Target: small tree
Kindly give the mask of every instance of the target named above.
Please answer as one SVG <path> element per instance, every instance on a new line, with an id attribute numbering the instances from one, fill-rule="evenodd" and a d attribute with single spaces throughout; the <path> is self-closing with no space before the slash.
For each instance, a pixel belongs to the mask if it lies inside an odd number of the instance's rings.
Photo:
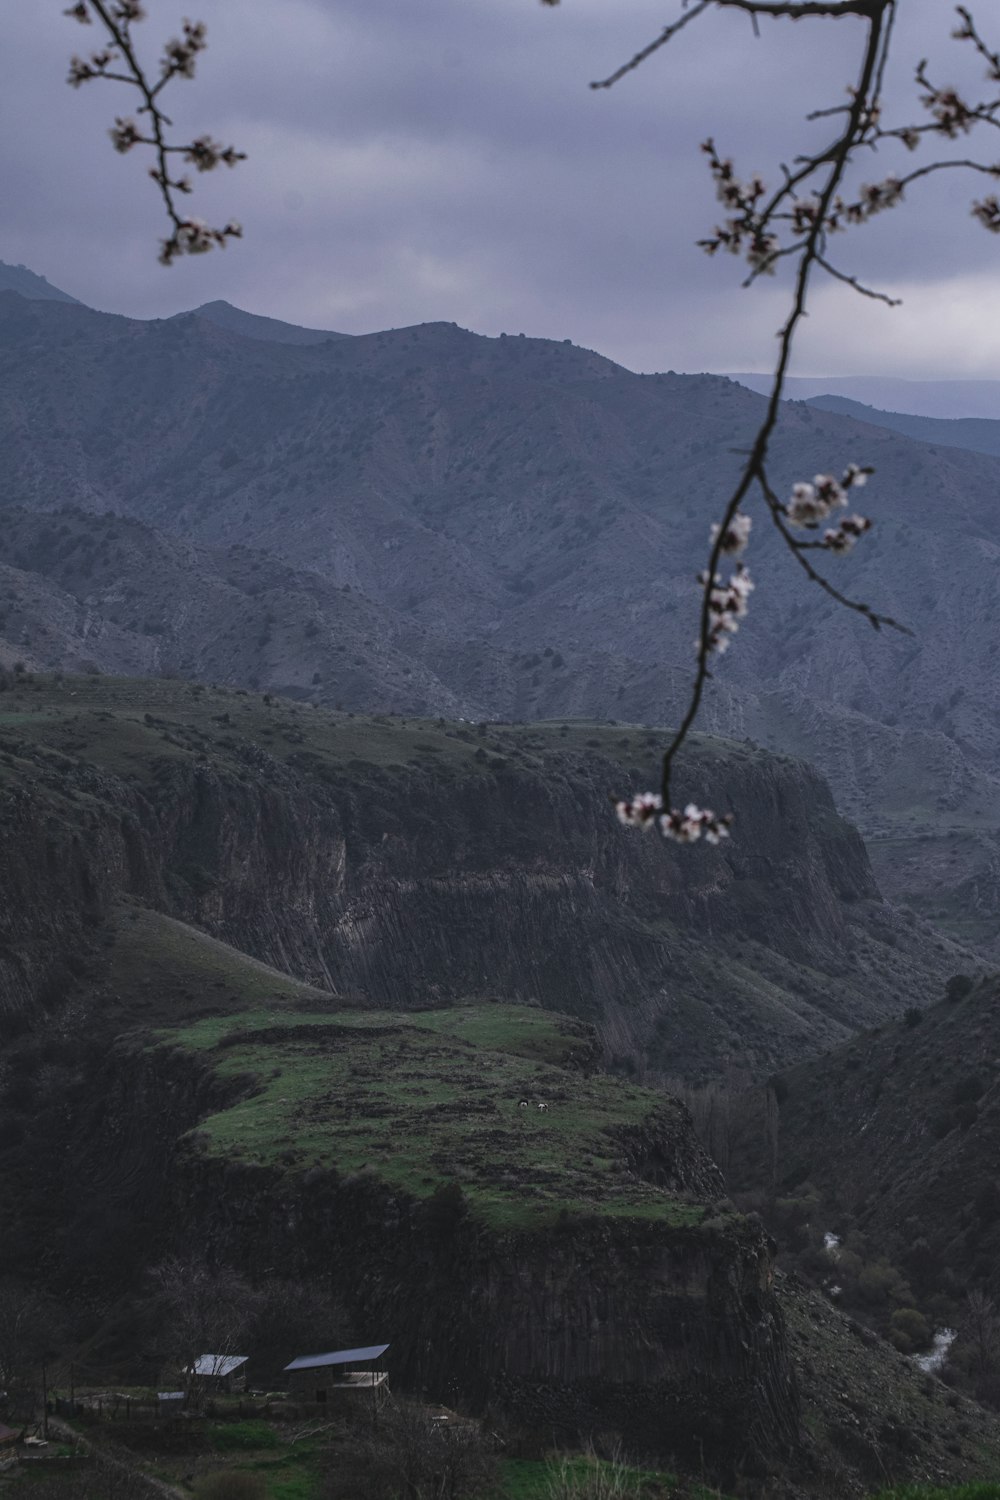
<path id="1" fill-rule="evenodd" d="M 445 1424 L 436 1422 L 425 1409 L 405 1403 L 396 1403 L 385 1409 L 372 1429 L 348 1447 L 338 1447 L 335 1463 L 328 1477 L 326 1500 L 487 1500 L 496 1492 L 497 1470 L 495 1459 L 477 1424 L 462 1421 Z"/>
<path id="2" fill-rule="evenodd" d="M 161 1346 L 167 1359 L 178 1368 L 183 1378 L 186 1404 L 190 1402 L 196 1390 L 194 1367 L 196 1360 L 203 1354 L 230 1356 L 245 1352 L 241 1347 L 252 1326 L 258 1296 L 252 1286 L 229 1267 L 211 1268 L 202 1257 L 170 1257 L 151 1272 L 159 1305 Z"/>
<path id="3" fill-rule="evenodd" d="M 989 1294 L 977 1289 L 967 1294 L 960 1326 L 960 1339 L 968 1344 L 972 1356 L 977 1392 L 990 1393 L 994 1398 L 1000 1385 L 1000 1310 Z"/>

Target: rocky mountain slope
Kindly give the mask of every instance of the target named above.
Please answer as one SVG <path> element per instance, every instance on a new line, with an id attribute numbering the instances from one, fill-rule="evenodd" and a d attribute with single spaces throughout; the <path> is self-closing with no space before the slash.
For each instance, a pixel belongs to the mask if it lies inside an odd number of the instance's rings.
<path id="1" fill-rule="evenodd" d="M 839 1399 L 843 1369 L 863 1346 L 846 1321 L 772 1281 L 774 1247 L 757 1221 L 735 1214 L 680 1105 L 598 1068 L 602 1052 L 703 1072 L 729 1036 L 755 1039 L 762 1066 L 895 1007 L 960 960 L 879 901 L 860 842 L 807 767 L 703 738 L 694 752 L 699 795 L 753 809 L 733 844 L 718 851 L 667 849 L 617 826 L 600 793 L 636 779 L 644 735 L 618 727 L 484 726 L 363 718 L 173 681 L 3 677 L 0 695 L 0 977 L 6 1044 L 0 1071 L 0 1263 L 58 1290 L 70 1286 L 81 1327 L 106 1317 L 108 1299 L 137 1286 L 151 1259 L 198 1245 L 247 1274 L 332 1275 L 357 1322 L 391 1336 L 398 1383 L 494 1408 L 572 1440 L 596 1427 L 724 1478 L 790 1473 L 795 1493 L 819 1494 L 834 1471 L 842 1494 L 863 1494 L 867 1477 L 982 1477 L 1000 1434 L 975 1407 L 962 1414 L 967 1441 L 947 1446 L 953 1415 L 884 1352 L 864 1353 L 865 1420 Z"/>
<path id="2" fill-rule="evenodd" d="M 175 316 L 182 317 L 193 315 L 239 335 L 255 339 L 295 345 L 306 345 L 322 343 L 332 338 L 345 338 L 350 336 L 326 331 L 310 329 L 287 323 L 281 320 L 250 313 L 236 307 L 223 300 L 217 300 L 194 309 L 192 314 L 183 313 Z"/>
<path id="3" fill-rule="evenodd" d="M 53 300 L 82 306 L 77 299 L 49 283 L 46 278 L 31 271 L 22 264 L 13 265 L 0 261 L 0 291 L 11 291 L 31 300 Z"/>
<path id="4" fill-rule="evenodd" d="M 324 702 L 353 702 L 359 673 L 370 683 L 368 707 L 441 710 L 472 718 L 596 717 L 662 724 L 675 716 L 690 674 L 693 585 L 712 504 L 734 472 L 737 450 L 760 413 L 759 397 L 719 377 L 637 376 L 575 346 L 521 338 L 482 339 L 446 323 L 300 346 L 241 336 L 197 315 L 145 324 L 9 294 L 0 295 L 0 393 L 7 502 L 35 514 L 71 505 L 90 514 L 115 510 L 198 548 L 201 556 L 240 542 L 288 567 L 279 590 L 305 597 L 318 635 L 296 640 L 297 604 L 274 663 L 267 631 L 243 632 L 224 666 L 231 679 L 321 693 Z M 779 487 L 855 457 L 878 468 L 867 505 L 879 524 L 837 577 L 914 629 L 913 636 L 879 636 L 798 580 L 766 530 L 754 534 L 753 565 L 760 587 L 738 649 L 721 666 L 707 706 L 707 729 L 805 753 L 830 780 L 839 805 L 864 828 L 881 878 L 894 896 L 981 943 L 996 940 L 1000 816 L 1000 692 L 992 666 L 997 579 L 993 500 L 1000 475 L 997 458 L 924 443 L 835 414 L 789 403 L 776 444 L 772 475 Z M 40 637 L 39 663 L 79 662 L 79 648 L 44 642 L 49 613 L 86 620 L 88 658 L 117 671 L 123 595 L 138 586 L 134 567 L 60 579 L 43 536 L 33 545 L 23 518 L 28 578 L 8 581 L 7 659 L 25 658 Z M 184 622 L 209 617 L 219 593 L 214 583 L 186 618 L 180 608 L 161 610 L 160 642 L 170 670 L 203 671 L 225 654 Z M 360 654 L 328 591 L 351 590 L 380 649 Z M 70 598 L 48 605 L 53 583 Z"/>
<path id="5" fill-rule="evenodd" d="M 901 412 L 883 411 L 837 395 L 813 397 L 807 404 L 813 408 L 849 416 L 872 425 L 894 431 L 928 444 L 959 448 L 995 456 L 1000 455 L 1000 420 L 977 418 L 945 419 L 924 417 Z"/>
<path id="6" fill-rule="evenodd" d="M 863 1034 L 823 1059 L 822 1066 L 803 1065 L 782 1076 L 779 1173 L 788 1185 L 810 1180 L 856 1222 L 871 1242 L 904 1269 L 924 1301 L 941 1291 L 958 1298 L 974 1285 L 1000 1297 L 1000 985 L 995 977 L 973 985 L 953 984 L 950 996 L 929 1009 Z"/>
<path id="7" fill-rule="evenodd" d="M 93 945 L 88 933 L 125 897 L 153 906 L 307 982 L 389 1008 L 495 996 L 571 1012 L 596 1025 L 604 1054 L 622 1067 L 699 1078 L 734 1061 L 758 1077 L 933 995 L 967 956 L 881 901 L 858 835 L 837 816 L 825 787 L 808 767 L 738 745 L 702 739 L 692 751 L 692 790 L 708 805 L 741 807 L 739 834 L 720 849 L 670 847 L 617 825 L 607 801 L 609 790 L 642 788 L 650 751 L 644 731 L 582 725 L 470 726 L 339 714 L 177 683 L 94 678 L 27 681 L 22 673 L 0 695 L 0 782 L 8 857 L 0 867 L 0 1004 L 8 1027 L 32 1026 L 40 1004 L 61 993 Z"/>

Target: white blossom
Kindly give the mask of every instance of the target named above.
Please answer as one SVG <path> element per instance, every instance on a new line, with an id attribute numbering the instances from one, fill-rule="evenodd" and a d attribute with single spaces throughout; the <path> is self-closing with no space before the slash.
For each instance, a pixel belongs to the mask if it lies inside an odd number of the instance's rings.
<path id="1" fill-rule="evenodd" d="M 710 809 L 703 809 L 690 802 L 682 812 L 674 809 L 664 814 L 662 799 L 658 794 L 646 792 L 629 799 L 615 801 L 616 814 L 623 825 L 648 829 L 656 825 L 663 837 L 680 843 L 693 843 L 703 836 L 709 844 L 718 844 L 722 838 L 729 837 L 732 815 L 717 815 Z"/>
<path id="2" fill-rule="evenodd" d="M 955 139 L 961 133 L 968 133 L 974 121 L 974 113 L 952 86 L 937 90 L 932 90 L 923 96 L 921 101 L 930 112 L 937 123 L 937 128 L 948 138 Z"/>
<path id="3" fill-rule="evenodd" d="M 825 530 L 823 540 L 825 545 L 830 551 L 843 554 L 851 550 L 862 534 L 871 528 L 872 523 L 870 519 L 853 513 L 842 520 L 837 528 Z"/>
<path id="4" fill-rule="evenodd" d="M 748 544 L 752 521 L 750 517 L 738 511 L 722 531 L 720 524 L 713 524 L 710 533 L 710 540 L 713 545 L 722 533 L 720 552 L 727 555 L 740 556 Z"/>
<path id="5" fill-rule="evenodd" d="M 725 583 L 718 574 L 713 576 L 708 597 L 710 625 L 704 649 L 721 655 L 728 648 L 728 636 L 737 633 L 739 622 L 747 613 L 749 595 L 755 588 L 746 565 L 740 564 Z M 697 580 L 704 587 L 708 582 L 708 573 L 702 573 Z M 699 639 L 696 643 L 696 650 L 701 651 L 703 642 Z"/>
<path id="6" fill-rule="evenodd" d="M 186 19 L 183 23 L 183 38 L 171 38 L 165 47 L 161 66 L 164 77 L 174 74 L 193 79 L 195 72 L 195 61 L 197 54 L 207 46 L 205 24 L 201 22 L 193 23 Z"/>
<path id="7" fill-rule="evenodd" d="M 633 799 L 619 800 L 615 802 L 615 810 L 620 822 L 627 826 L 635 826 L 643 828 L 651 827 L 656 816 L 662 808 L 662 798 L 657 794 L 650 792 L 637 794 Z"/>
<path id="8" fill-rule="evenodd" d="M 707 843 L 718 844 L 721 839 L 729 837 L 732 815 L 717 816 L 711 809 L 702 809 L 692 803 L 686 806 L 683 813 L 676 809 L 660 816 L 659 821 L 660 831 L 664 837 L 682 843 L 691 843 L 696 841 L 704 834 Z"/>
<path id="9" fill-rule="evenodd" d="M 756 231 L 752 237 L 750 246 L 747 252 L 747 262 L 755 271 L 766 274 L 774 274 L 779 248 L 779 241 L 775 235 Z"/>
<path id="10" fill-rule="evenodd" d="M 141 141 L 142 137 L 136 122 L 130 118 L 116 117 L 114 126 L 108 132 L 115 150 L 123 154 L 129 151 L 133 146 Z"/>
<path id="11" fill-rule="evenodd" d="M 828 474 L 815 476 L 812 483 L 800 482 L 793 485 L 791 498 L 784 507 L 784 514 L 792 525 L 813 529 L 821 522 L 827 519 L 833 509 L 847 505 L 847 491 L 864 485 L 872 469 L 851 462 L 846 468 L 840 481 Z"/>
<path id="12" fill-rule="evenodd" d="M 205 135 L 194 139 L 185 151 L 185 161 L 192 163 L 199 171 L 211 170 L 221 162 L 229 166 L 233 166 L 246 155 L 238 152 L 232 146 L 224 147 L 209 136 Z"/>
<path id="13" fill-rule="evenodd" d="M 980 201 L 974 201 L 971 208 L 972 215 L 978 219 L 981 224 L 992 232 L 1000 234 L 1000 201 L 992 194 Z"/>

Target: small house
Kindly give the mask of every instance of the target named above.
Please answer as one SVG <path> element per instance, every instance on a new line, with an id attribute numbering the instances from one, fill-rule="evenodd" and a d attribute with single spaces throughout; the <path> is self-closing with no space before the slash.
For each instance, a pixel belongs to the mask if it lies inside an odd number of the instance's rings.
<path id="1" fill-rule="evenodd" d="M 388 1376 L 383 1363 L 389 1344 L 379 1345 L 298 1357 L 285 1367 L 290 1395 L 302 1402 L 325 1406 L 334 1401 L 368 1394 L 376 1404 L 388 1395 Z"/>
<path id="2" fill-rule="evenodd" d="M 213 1354 L 202 1354 L 188 1370 L 193 1388 L 215 1393 L 224 1392 L 245 1391 L 247 1386 L 247 1367 L 248 1356 Z"/>

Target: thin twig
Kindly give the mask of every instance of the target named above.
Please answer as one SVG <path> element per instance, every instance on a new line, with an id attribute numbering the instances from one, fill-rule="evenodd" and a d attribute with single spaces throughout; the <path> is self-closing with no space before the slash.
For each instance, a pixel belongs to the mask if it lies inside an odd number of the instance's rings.
<path id="1" fill-rule="evenodd" d="M 831 276 L 843 282 L 860 294 L 873 300 L 879 301 L 890 307 L 902 306 L 902 299 L 892 297 L 885 293 L 871 288 L 863 284 L 855 277 L 840 271 L 818 253 L 815 258 L 816 263 Z"/>

